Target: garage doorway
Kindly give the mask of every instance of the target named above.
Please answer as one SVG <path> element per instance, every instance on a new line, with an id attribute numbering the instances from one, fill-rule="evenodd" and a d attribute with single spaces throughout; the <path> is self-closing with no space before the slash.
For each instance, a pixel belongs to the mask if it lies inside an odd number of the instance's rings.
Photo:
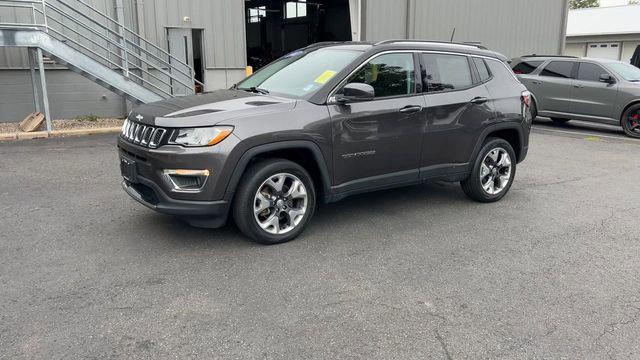
<path id="1" fill-rule="evenodd" d="M 325 41 L 348 41 L 352 39 L 349 5 L 349 0 L 299 0 L 295 1 L 281 0 L 249 0 L 245 2 L 246 16 L 247 54 L 247 63 L 256 70 L 285 54 L 313 43 Z"/>
<path id="2" fill-rule="evenodd" d="M 589 43 L 587 50 L 587 57 L 596 58 L 616 60 L 620 60 L 620 50 L 621 48 L 620 43 L 617 42 L 613 43 Z"/>

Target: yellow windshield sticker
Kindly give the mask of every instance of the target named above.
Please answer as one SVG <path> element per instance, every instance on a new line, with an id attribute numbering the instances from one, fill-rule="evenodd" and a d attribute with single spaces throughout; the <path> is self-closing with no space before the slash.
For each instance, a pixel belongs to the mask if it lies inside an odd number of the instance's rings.
<path id="1" fill-rule="evenodd" d="M 330 80 L 336 73 L 336 71 L 328 70 L 324 72 L 314 80 L 315 83 L 324 84 Z"/>

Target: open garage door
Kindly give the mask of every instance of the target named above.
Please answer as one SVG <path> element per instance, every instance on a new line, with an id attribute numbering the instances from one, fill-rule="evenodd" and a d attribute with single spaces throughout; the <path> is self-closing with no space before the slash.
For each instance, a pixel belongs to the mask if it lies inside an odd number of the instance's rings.
<path id="1" fill-rule="evenodd" d="M 248 0 L 245 2 L 246 14 L 247 63 L 256 70 L 285 54 L 313 43 L 325 41 L 347 41 L 352 40 L 350 11 L 349 0 L 300 0 L 296 1 L 278 0 Z"/>

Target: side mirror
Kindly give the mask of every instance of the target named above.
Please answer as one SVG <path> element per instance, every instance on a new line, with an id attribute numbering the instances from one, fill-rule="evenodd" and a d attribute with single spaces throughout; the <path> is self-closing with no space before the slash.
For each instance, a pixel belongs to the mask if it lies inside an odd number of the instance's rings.
<path id="1" fill-rule="evenodd" d="M 356 102 L 369 101 L 375 99 L 375 92 L 374 88 L 370 85 L 362 83 L 349 83 L 343 87 L 341 94 L 336 95 L 336 100 L 341 103 Z"/>
<path id="2" fill-rule="evenodd" d="M 616 82 L 614 78 L 610 75 L 608 74 L 601 74 L 598 81 L 610 84 L 612 84 Z"/>

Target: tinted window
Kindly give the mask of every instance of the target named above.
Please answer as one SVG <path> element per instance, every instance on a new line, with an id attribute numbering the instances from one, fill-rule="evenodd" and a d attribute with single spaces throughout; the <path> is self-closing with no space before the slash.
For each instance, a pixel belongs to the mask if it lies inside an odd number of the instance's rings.
<path id="1" fill-rule="evenodd" d="M 540 60 L 532 60 L 528 61 L 523 61 L 517 64 L 513 67 L 513 71 L 517 74 L 529 74 L 539 67 L 544 61 Z"/>
<path id="2" fill-rule="evenodd" d="M 481 82 L 484 82 L 488 80 L 491 76 L 491 75 L 484 60 L 480 58 L 473 58 L 475 64 L 480 77 Z"/>
<path id="3" fill-rule="evenodd" d="M 539 75 L 543 76 L 566 78 L 572 78 L 572 70 L 575 63 L 566 61 L 551 61 Z"/>
<path id="4" fill-rule="evenodd" d="M 409 53 L 385 54 L 375 58 L 368 63 L 353 76 L 348 82 L 351 83 L 365 83 L 370 85 L 374 88 L 376 97 L 397 96 L 411 94 L 415 92 L 415 71 L 413 55 Z"/>
<path id="5" fill-rule="evenodd" d="M 608 72 L 600 66 L 595 64 L 589 63 L 580 63 L 578 74 L 578 79 L 588 81 L 599 81 L 600 76 L 603 74 L 608 74 Z"/>
<path id="6" fill-rule="evenodd" d="M 469 64 L 466 56 L 439 54 L 422 54 L 422 60 L 426 68 L 422 70 L 423 83 L 426 84 L 428 92 L 432 92 L 447 91 L 470 87 L 473 84 Z"/>

